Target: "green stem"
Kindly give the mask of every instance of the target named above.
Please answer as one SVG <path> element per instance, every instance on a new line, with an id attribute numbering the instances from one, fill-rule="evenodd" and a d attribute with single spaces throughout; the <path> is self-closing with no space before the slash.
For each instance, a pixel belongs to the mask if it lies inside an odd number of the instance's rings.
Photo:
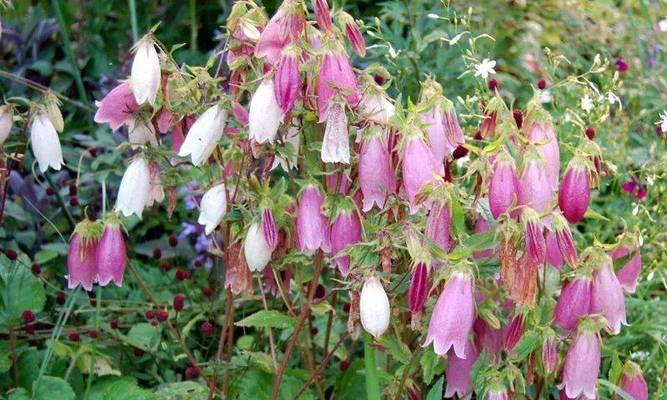
<path id="1" fill-rule="evenodd" d="M 84 398 L 88 398 L 89 391 L 92 383 L 95 372 L 95 368 L 97 352 L 94 339 L 92 343 L 93 352 L 92 357 L 91 369 L 87 378 L 85 394 Z M 100 315 L 101 311 L 102 293 L 102 287 L 98 285 L 97 289 L 96 304 L 95 316 L 94 321 L 94 329 L 99 332 Z"/>
<path id="2" fill-rule="evenodd" d="M 190 22 L 191 34 L 191 39 L 190 48 L 193 52 L 197 51 L 197 44 L 198 30 L 197 23 L 196 4 L 196 0 L 190 0 L 189 4 L 190 16 L 191 24 Z"/>
<path id="3" fill-rule="evenodd" d="M 45 173 L 44 176 L 48 183 L 54 190 L 56 197 L 56 199 L 64 213 L 67 220 L 70 226 L 70 230 L 73 231 L 76 225 L 76 224 L 63 199 L 53 181 L 48 173 Z"/>
<path id="4" fill-rule="evenodd" d="M 138 28 L 136 8 L 136 4 L 135 0 L 128 0 L 129 9 L 130 13 L 130 17 L 132 33 L 133 42 L 136 43 L 138 40 Z"/>
<path id="5" fill-rule="evenodd" d="M 377 374 L 375 351 L 372 346 L 372 337 L 368 334 L 364 332 L 364 353 L 365 373 L 365 377 L 367 397 L 368 400 L 381 400 L 381 396 L 379 382 Z"/>

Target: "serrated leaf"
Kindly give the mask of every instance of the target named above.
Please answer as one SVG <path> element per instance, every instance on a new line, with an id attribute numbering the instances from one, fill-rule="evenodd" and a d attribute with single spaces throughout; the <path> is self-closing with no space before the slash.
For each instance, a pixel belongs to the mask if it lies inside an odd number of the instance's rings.
<path id="1" fill-rule="evenodd" d="M 435 374 L 435 370 L 439 363 L 439 356 L 435 353 L 431 347 L 429 347 L 424 351 L 422 356 L 420 360 L 420 365 L 422 369 L 423 378 L 425 383 L 429 384 L 433 379 Z"/>
<path id="2" fill-rule="evenodd" d="M 155 351 L 159 345 L 160 333 L 159 327 L 155 327 L 148 323 L 138 323 L 132 327 L 127 335 L 127 341 L 133 346 L 145 351 Z"/>
<path id="3" fill-rule="evenodd" d="M 388 349 L 390 354 L 397 360 L 403 364 L 408 364 L 412 355 L 412 354 L 408 346 L 395 336 L 383 335 L 379 341 L 382 345 Z"/>
<path id="4" fill-rule="evenodd" d="M 482 388 L 487 369 L 488 369 L 490 364 L 489 357 L 487 351 L 483 351 L 476 361 L 473 365 L 471 372 L 471 379 L 473 387 L 476 389 Z"/>
<path id="5" fill-rule="evenodd" d="M 527 358 L 530 354 L 532 352 L 536 349 L 539 344 L 540 340 L 540 335 L 536 332 L 532 331 L 524 334 L 524 335 L 514 350 L 514 352 L 516 355 L 516 361 L 520 362 Z"/>
<path id="6" fill-rule="evenodd" d="M 286 329 L 295 326 L 296 322 L 295 318 L 292 317 L 275 310 L 261 310 L 235 323 L 236 326 L 245 327 L 267 328 L 271 327 L 272 328 Z"/>
<path id="7" fill-rule="evenodd" d="M 427 395 L 426 400 L 441 400 L 443 397 L 443 392 L 444 378 L 445 377 L 441 376 L 429 391 Z"/>

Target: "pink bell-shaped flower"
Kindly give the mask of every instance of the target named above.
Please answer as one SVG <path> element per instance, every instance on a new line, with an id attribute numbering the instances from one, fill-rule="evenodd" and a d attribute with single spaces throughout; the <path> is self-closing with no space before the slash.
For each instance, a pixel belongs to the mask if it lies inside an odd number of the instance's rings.
<path id="1" fill-rule="evenodd" d="M 408 303 L 410 311 L 414 314 L 421 313 L 424 307 L 428 295 L 429 287 L 428 265 L 424 262 L 419 262 L 415 264 L 412 272 L 412 276 L 408 292 Z"/>
<path id="2" fill-rule="evenodd" d="M 576 245 L 573 239 L 572 234 L 567 221 L 565 219 L 560 213 L 555 213 L 551 222 L 552 232 L 550 233 L 555 241 L 559 255 L 568 265 L 574 268 L 576 266 L 577 258 L 577 250 Z"/>
<path id="3" fill-rule="evenodd" d="M 128 261 L 126 244 L 120 223 L 115 214 L 111 213 L 107 217 L 103 232 L 97 248 L 97 279 L 100 286 L 107 286 L 112 280 L 116 286 L 122 286 L 124 272 Z"/>
<path id="4" fill-rule="evenodd" d="M 302 6 L 300 3 L 292 0 L 287 0 L 282 3 L 278 10 L 270 20 L 260 35 L 255 51 L 255 56 L 258 58 L 266 57 L 269 64 L 275 65 L 279 60 L 283 49 L 290 44 L 296 41 L 305 29 L 305 18 L 301 10 Z"/>
<path id="5" fill-rule="evenodd" d="M 452 246 L 451 230 L 452 228 L 452 216 L 451 207 L 448 202 L 440 201 L 434 201 L 431 206 L 426 222 L 425 233 L 426 237 L 439 246 L 445 253 L 449 253 Z"/>
<path id="6" fill-rule="evenodd" d="M 504 333 L 504 329 L 496 329 L 492 327 L 482 318 L 478 317 L 475 321 L 473 327 L 474 332 L 478 349 L 482 350 L 483 349 L 487 351 L 491 357 L 492 360 L 499 360 L 503 349 Z"/>
<path id="7" fill-rule="evenodd" d="M 331 31 L 333 26 L 332 21 L 330 9 L 327 0 L 314 0 L 314 10 L 316 18 L 317 23 L 320 29 L 326 32 Z"/>
<path id="8" fill-rule="evenodd" d="M 554 332 L 550 330 L 550 334 L 546 336 L 543 343 L 542 352 L 542 361 L 545 372 L 550 374 L 555 372 L 557 368 L 558 364 L 558 357 L 557 340 Z"/>
<path id="9" fill-rule="evenodd" d="M 435 159 L 438 165 L 442 165 L 447 157 L 450 157 L 455 149 L 459 146 L 463 145 L 465 141 L 463 132 L 459 124 L 453 103 L 442 94 L 443 92 L 441 85 L 433 80 L 430 79 L 422 84 L 421 103 L 433 104 L 421 117 L 422 122 L 427 125 L 429 144 Z"/>
<path id="10" fill-rule="evenodd" d="M 352 245 L 358 243 L 361 239 L 361 224 L 356 211 L 352 209 L 348 210 L 341 210 L 334 218 L 330 230 L 331 252 L 335 257 L 333 260 L 343 277 L 346 277 L 349 272 L 349 267 L 350 259 L 348 255 L 343 255 L 339 254 L 345 250 L 348 245 Z"/>
<path id="11" fill-rule="evenodd" d="M 98 109 L 94 117 L 95 123 L 109 123 L 111 130 L 116 130 L 128 121 L 131 114 L 139 108 L 129 83 L 127 82 L 122 82 L 108 93 L 102 100 L 95 103 Z"/>
<path id="12" fill-rule="evenodd" d="M 507 152 L 503 152 L 495 160 L 489 184 L 489 204 L 492 215 L 496 219 L 502 214 L 506 212 L 510 207 L 518 199 L 520 184 L 517 176 L 514 162 Z"/>
<path id="13" fill-rule="evenodd" d="M 600 341 L 597 331 L 591 326 L 591 321 L 586 321 L 587 323 L 581 325 L 575 338 L 568 349 L 565 359 L 562 375 L 562 381 L 558 388 L 565 389 L 565 394 L 570 398 L 577 398 L 583 394 L 587 399 L 594 400 L 596 397 L 596 382 L 599 371 L 601 354 L 600 347 Z"/>
<path id="14" fill-rule="evenodd" d="M 609 327 L 614 334 L 618 334 L 621 328 L 621 324 L 627 324 L 623 290 L 611 266 L 611 259 L 607 259 L 600 268 L 593 273 L 593 278 L 591 304 L 591 312 L 602 314 L 606 320 Z"/>
<path id="15" fill-rule="evenodd" d="M 621 285 L 626 292 L 630 293 L 634 293 L 638 282 L 642 267 L 641 254 L 638 248 L 635 253 L 620 270 L 615 273 Z M 627 256 L 632 252 L 626 247 L 622 246 L 614 250 L 610 255 L 613 261 Z"/>
<path id="16" fill-rule="evenodd" d="M 495 385 L 497 386 L 492 386 L 489 390 L 487 396 L 486 395 L 486 400 L 508 400 L 508 396 L 507 391 L 505 387 L 501 385 Z"/>
<path id="17" fill-rule="evenodd" d="M 524 236 L 525 248 L 531 265 L 540 265 L 544 263 L 546 255 L 546 245 L 543 230 L 543 225 L 538 215 L 534 210 L 527 208 L 522 211 L 521 218 L 524 228 Z"/>
<path id="18" fill-rule="evenodd" d="M 416 196 L 420 192 L 424 185 L 435 181 L 437 175 L 442 175 L 435 162 L 432 152 L 421 137 L 414 135 L 405 139 L 402 155 L 402 171 L 403 187 L 413 213 L 418 208 L 416 202 Z"/>
<path id="19" fill-rule="evenodd" d="M 464 398 L 472 392 L 471 372 L 474 364 L 479 356 L 479 354 L 471 340 L 465 339 L 465 357 L 460 357 L 453 351 L 449 351 L 446 375 L 447 386 L 444 397 L 448 398 L 452 397 L 456 394 L 460 398 Z"/>
<path id="20" fill-rule="evenodd" d="M 543 213 L 551 208 L 553 199 L 553 188 L 550 182 L 549 172 L 546 167 L 546 163 L 541 159 L 539 155 L 529 152 L 525 159 L 525 166 L 520 179 L 520 187 L 518 200 L 519 204 L 528 206 L 539 213 Z"/>
<path id="21" fill-rule="evenodd" d="M 552 191 L 556 190 L 558 186 L 560 166 L 560 153 L 559 144 L 554 130 L 551 124 L 547 122 L 536 122 L 531 124 L 527 131 L 527 137 L 530 142 L 534 144 L 544 163 L 549 184 Z"/>
<path id="22" fill-rule="evenodd" d="M 347 55 L 343 50 L 329 50 L 324 55 L 318 79 L 317 91 L 318 101 L 318 107 L 320 115 L 324 115 L 329 105 L 330 98 L 339 90 L 343 92 L 349 105 L 353 107 L 356 106 L 360 99 L 355 75 Z"/>
<path id="23" fill-rule="evenodd" d="M 560 271 L 562 268 L 563 262 L 563 258 L 559 248 L 555 233 L 552 231 L 548 231 L 546 238 L 546 258 L 548 263 L 552 266 Z"/>
<path id="24" fill-rule="evenodd" d="M 359 183 L 363 197 L 363 212 L 371 210 L 375 204 L 381 209 L 385 206 L 387 196 L 396 192 L 396 181 L 395 174 L 391 165 L 391 156 L 389 152 L 387 142 L 384 133 L 378 129 L 372 129 L 370 136 L 363 141 L 359 158 L 358 168 L 359 172 Z"/>
<path id="25" fill-rule="evenodd" d="M 304 189 L 299 200 L 296 221 L 297 246 L 300 251 L 308 255 L 312 255 L 316 250 L 321 249 L 326 253 L 330 250 L 328 231 L 328 221 L 326 217 L 322 212 L 322 206 L 324 202 L 324 198 L 318 188 L 312 185 L 308 185 Z"/>
<path id="26" fill-rule="evenodd" d="M 278 231 L 274 217 L 271 208 L 268 207 L 263 210 L 261 219 L 263 234 L 266 241 L 271 251 L 275 250 L 278 243 Z"/>
<path id="27" fill-rule="evenodd" d="M 93 222 L 86 218 L 77 225 L 71 238 L 67 254 L 68 282 L 68 289 L 75 289 L 80 283 L 86 291 L 91 291 L 94 283 L 97 279 L 98 274 L 97 267 L 97 255 L 98 245 L 102 231 L 102 225 L 97 221 Z"/>
<path id="28" fill-rule="evenodd" d="M 279 105 L 284 113 L 290 112 L 297 98 L 301 85 L 299 67 L 298 55 L 294 47 L 288 47 L 283 51 L 276 68 L 276 72 L 274 78 L 274 86 L 275 96 Z"/>
<path id="29" fill-rule="evenodd" d="M 642 374 L 641 369 L 638 365 L 631 361 L 627 361 L 623 369 L 619 384 L 619 387 L 631 396 L 635 400 L 648 400 L 648 386 Z"/>
<path id="30" fill-rule="evenodd" d="M 558 198 L 559 206 L 565 217 L 570 223 L 576 223 L 582 219 L 589 206 L 591 193 L 590 174 L 587 168 L 575 162 L 571 162 L 567 169 L 560 187 Z"/>
<path id="31" fill-rule="evenodd" d="M 568 281 L 564 284 L 557 302 L 554 313 L 554 324 L 559 327 L 566 330 L 574 330 L 577 326 L 580 318 L 589 314 L 592 294 L 592 286 L 590 278 L 583 276 L 579 276 L 572 280 Z"/>
<path id="32" fill-rule="evenodd" d="M 468 336 L 473 326 L 475 315 L 475 306 L 473 296 L 473 279 L 469 273 L 455 272 L 448 280 L 443 291 L 437 301 L 430 319 L 427 337 L 423 347 L 427 347 L 433 342 L 435 354 L 444 355 L 452 348 L 457 357 L 463 359 L 469 357 L 474 358 L 475 354 L 469 354 Z"/>

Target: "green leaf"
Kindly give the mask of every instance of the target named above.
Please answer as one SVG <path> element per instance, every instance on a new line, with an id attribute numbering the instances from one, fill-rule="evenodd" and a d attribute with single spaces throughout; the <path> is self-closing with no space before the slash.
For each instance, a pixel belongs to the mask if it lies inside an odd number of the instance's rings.
<path id="1" fill-rule="evenodd" d="M 613 393 L 619 396 L 625 400 L 634 400 L 633 396 L 632 396 L 616 385 L 606 380 L 602 379 L 598 379 L 597 381 L 600 385 L 605 387 L 609 389 L 611 393 Z"/>
<path id="2" fill-rule="evenodd" d="M 30 268 L 31 262 L 25 254 L 20 254 L 19 258 L 15 261 L 10 261 L 5 255 L 0 256 L 0 324 L 13 325 L 18 325 L 20 322 L 20 316 L 23 311 L 27 310 L 31 310 L 36 313 L 42 311 L 45 303 L 46 297 L 42 283 L 31 273 Z"/>
<path id="3" fill-rule="evenodd" d="M 261 310 L 235 323 L 235 325 L 240 327 L 275 328 L 284 329 L 294 327 L 297 321 L 292 317 L 275 310 Z"/>
<path id="4" fill-rule="evenodd" d="M 9 371 L 12 365 L 10 351 L 10 346 L 9 341 L 5 340 L 0 340 L 0 374 Z"/>
<path id="5" fill-rule="evenodd" d="M 622 364 L 619 357 L 617 353 L 614 353 L 612 358 L 611 365 L 610 369 L 609 370 L 608 377 L 610 382 L 619 382 L 622 371 Z"/>
<path id="6" fill-rule="evenodd" d="M 58 252 L 57 252 L 53 250 L 41 250 L 35 254 L 35 260 L 37 263 L 44 264 L 54 259 L 59 256 Z"/>
<path id="7" fill-rule="evenodd" d="M 388 349 L 390 354 L 397 360 L 403 364 L 408 364 L 412 355 L 412 354 L 408 346 L 395 336 L 383 335 L 379 341 L 382 345 Z"/>
<path id="8" fill-rule="evenodd" d="M 73 400 L 77 398 L 70 384 L 61 378 L 49 376 L 44 376 L 34 383 L 33 394 L 33 400 Z"/>
<path id="9" fill-rule="evenodd" d="M 205 400 L 208 398 L 209 390 L 207 386 L 193 381 L 186 381 L 182 382 L 178 382 L 169 384 L 159 389 L 155 394 L 158 399 L 165 400 Z"/>
<path id="10" fill-rule="evenodd" d="M 429 384 L 433 379 L 435 375 L 435 370 L 439 364 L 439 357 L 433 350 L 430 346 L 426 348 L 420 360 L 420 365 L 422 369 L 423 378 L 425 383 Z"/>
<path id="11" fill-rule="evenodd" d="M 474 364 L 471 373 L 471 379 L 472 385 L 475 390 L 478 390 L 483 387 L 484 380 L 485 376 L 490 364 L 488 353 L 485 351 L 483 351 Z"/>
<path id="12" fill-rule="evenodd" d="M 140 323 L 133 326 L 130 330 L 127 336 L 127 339 L 130 344 L 135 347 L 147 351 L 155 351 L 159 345 L 160 337 L 160 331 L 159 327 L 155 327 L 148 323 Z"/>
<path id="13" fill-rule="evenodd" d="M 540 336 L 537 332 L 532 331 L 525 334 L 519 343 L 514 350 L 514 352 L 516 355 L 516 361 L 520 362 L 527 358 L 531 352 L 535 350 L 539 344 L 540 340 Z"/>
<path id="14" fill-rule="evenodd" d="M 18 389 L 13 391 L 9 396 L 8 400 L 30 400 L 30 394 L 26 389 L 22 388 L 18 388 Z"/>
<path id="15" fill-rule="evenodd" d="M 445 377 L 441 376 L 429 391 L 427 395 L 426 400 L 441 400 L 443 397 L 443 390 L 444 378 Z"/>
<path id="16" fill-rule="evenodd" d="M 452 220 L 452 225 L 453 231 L 455 236 L 465 233 L 465 216 L 463 208 L 458 200 L 455 196 L 451 196 Z"/>
<path id="17" fill-rule="evenodd" d="M 369 334 L 365 333 L 364 336 L 364 351 L 365 371 L 367 399 L 370 400 L 381 400 L 381 395 L 377 371 L 375 355 L 375 350 L 371 345 L 373 340 Z"/>

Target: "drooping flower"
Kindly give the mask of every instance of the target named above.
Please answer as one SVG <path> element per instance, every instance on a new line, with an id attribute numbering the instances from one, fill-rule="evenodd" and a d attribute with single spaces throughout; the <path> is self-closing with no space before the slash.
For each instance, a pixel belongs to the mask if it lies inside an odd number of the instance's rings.
<path id="1" fill-rule="evenodd" d="M 358 243 L 361 239 L 361 224 L 357 212 L 352 209 L 343 209 L 334 217 L 330 230 L 331 252 L 335 257 L 333 261 L 338 268 L 343 277 L 346 277 L 349 272 L 349 267 L 350 259 L 348 255 L 342 255 L 338 254 L 345 250 L 347 246 Z"/>
<path id="2" fill-rule="evenodd" d="M 97 256 L 98 244 L 102 231 L 102 227 L 100 223 L 91 221 L 86 218 L 77 225 L 70 240 L 67 255 L 68 279 L 68 289 L 75 289 L 80 283 L 86 291 L 91 291 L 94 283 L 98 277 L 97 264 Z"/>
<path id="3" fill-rule="evenodd" d="M 330 251 L 328 229 L 328 222 L 326 217 L 321 210 L 324 200 L 322 195 L 318 188 L 312 185 L 308 185 L 303 191 L 299 200 L 296 221 L 297 246 L 300 251 L 308 255 L 312 255 L 316 250 L 321 249 L 326 252 Z"/>
<path id="4" fill-rule="evenodd" d="M 486 400 L 508 400 L 509 398 L 507 393 L 507 389 L 503 386 L 498 384 L 499 385 L 493 385 L 491 389 L 490 388 L 486 397 Z"/>
<path id="5" fill-rule="evenodd" d="M 555 213 L 551 222 L 552 230 L 560 256 L 567 264 L 574 268 L 576 266 L 577 258 L 577 249 L 569 225 L 563 216 L 559 213 Z"/>
<path id="6" fill-rule="evenodd" d="M 558 357 L 557 342 L 555 334 L 553 331 L 549 330 L 550 334 L 546 336 L 543 343 L 542 352 L 542 361 L 545 372 L 549 374 L 553 373 L 556 371 L 558 364 Z"/>
<path id="7" fill-rule="evenodd" d="M 317 23 L 320 29 L 325 32 L 331 31 L 333 26 L 332 23 L 331 14 L 329 6 L 327 0 L 315 0 L 314 5 L 314 10 L 316 18 Z"/>
<path id="8" fill-rule="evenodd" d="M 472 328 L 475 316 L 475 308 L 473 296 L 473 283 L 472 278 L 468 273 L 455 272 L 447 282 L 443 291 L 437 301 L 430 319 L 427 337 L 423 347 L 427 347 L 433 342 L 435 354 L 444 355 L 452 348 L 459 359 L 474 358 L 474 354 L 470 354 L 467 347 L 468 335 Z"/>
<path id="9" fill-rule="evenodd" d="M 122 286 L 124 272 L 128 261 L 126 244 L 120 223 L 114 214 L 109 214 L 105 223 L 103 232 L 97 248 L 97 254 L 96 258 L 97 268 L 97 279 L 100 286 L 107 286 L 112 280 L 116 286 Z"/>
<path id="10" fill-rule="evenodd" d="M 495 161 L 489 184 L 489 205 L 493 217 L 497 219 L 501 214 L 505 213 L 518 198 L 520 188 L 520 184 L 517 176 L 514 162 L 510 156 L 505 151 L 499 155 Z"/>
<path id="11" fill-rule="evenodd" d="M 359 102 L 360 96 L 358 91 L 356 78 L 347 55 L 343 50 L 330 50 L 324 55 L 318 79 L 317 90 L 318 104 L 318 108 L 320 115 L 324 115 L 329 105 L 330 98 L 339 91 L 343 91 L 349 105 L 353 107 Z"/>
<path id="12" fill-rule="evenodd" d="M 275 65 L 279 60 L 282 50 L 287 46 L 295 41 L 301 34 L 305 27 L 305 19 L 300 9 L 300 3 L 293 1 L 284 1 L 261 33 L 255 51 L 255 56 L 258 58 L 266 57 L 269 64 Z"/>
<path id="13" fill-rule="evenodd" d="M 559 248 L 555 233 L 551 230 L 548 230 L 546 238 L 546 258 L 548 263 L 556 269 L 561 270 L 563 263 L 563 258 Z"/>
<path id="14" fill-rule="evenodd" d="M 261 221 L 262 225 L 263 235 L 271 251 L 275 250 L 278 243 L 278 232 L 275 220 L 271 208 L 265 207 L 262 213 L 262 217 Z"/>
<path id="15" fill-rule="evenodd" d="M 551 179 L 547 171 L 545 163 L 537 156 L 531 156 L 531 152 L 526 158 L 525 166 L 520 179 L 519 193 L 518 200 L 519 204 L 527 206 L 541 214 L 551 208 L 553 197 L 553 186 L 549 183 Z"/>
<path id="16" fill-rule="evenodd" d="M 359 103 L 357 111 L 361 118 L 383 125 L 386 125 L 395 112 L 395 106 L 389 101 L 384 93 L 378 88 L 370 85 L 365 91 Z"/>
<path id="17" fill-rule="evenodd" d="M 526 136 L 531 143 L 535 145 L 535 148 L 540 155 L 547 173 L 548 181 L 551 185 L 552 192 L 557 190 L 558 186 L 560 171 L 560 150 L 555 131 L 549 121 L 543 122 L 535 122 L 531 124 Z"/>
<path id="18" fill-rule="evenodd" d="M 198 223 L 205 226 L 205 232 L 207 236 L 216 229 L 222 221 L 226 213 L 227 204 L 226 193 L 224 184 L 218 184 L 206 191 L 202 198 L 200 208 L 200 214 L 198 219 Z"/>
<path id="19" fill-rule="evenodd" d="M 46 113 L 42 111 L 38 111 L 34 117 L 31 128 L 31 134 L 30 138 L 32 151 L 38 163 L 40 172 L 44 173 L 49 167 L 57 171 L 59 171 L 64 163 L 62 153 L 62 151 L 58 135 L 53 125 L 49 119 Z"/>
<path id="20" fill-rule="evenodd" d="M 623 290 L 615 274 L 611 265 L 611 259 L 607 259 L 600 268 L 593 273 L 592 294 L 590 306 L 591 306 L 591 312 L 602 314 L 606 320 L 609 327 L 614 334 L 618 334 L 621 328 L 621 324 L 627 324 Z"/>
<path id="21" fill-rule="evenodd" d="M 623 289 L 629 293 L 634 293 L 636 289 L 642 267 L 641 254 L 638 248 L 635 253 L 619 271 L 617 271 L 616 275 Z M 610 255 L 613 261 L 628 256 L 632 252 L 626 247 L 622 246 L 614 250 Z"/>
<path id="22" fill-rule="evenodd" d="M 432 204 L 427 218 L 425 230 L 425 236 L 441 248 L 445 253 L 449 253 L 452 243 L 451 233 L 452 225 L 452 214 L 449 202 L 439 201 L 434 201 Z"/>
<path id="23" fill-rule="evenodd" d="M 573 330 L 578 326 L 579 318 L 589 314 L 592 294 L 592 286 L 590 278 L 583 276 L 578 276 L 574 280 L 568 281 L 564 284 L 557 302 L 554 313 L 554 324 L 562 329 Z"/>
<path id="24" fill-rule="evenodd" d="M 132 148 L 136 148 L 139 146 L 145 145 L 150 143 L 153 146 L 158 146 L 157 137 L 153 124 L 140 118 L 129 117 L 128 120 L 128 141 L 132 146 Z"/>
<path id="25" fill-rule="evenodd" d="M 178 155 L 181 157 L 191 156 L 192 164 L 196 166 L 200 165 L 208 159 L 216 147 L 224 131 L 227 118 L 227 111 L 223 109 L 217 104 L 207 109 L 192 125 L 184 141 L 180 148 Z"/>
<path id="26" fill-rule="evenodd" d="M 256 272 L 263 270 L 271 259 L 271 254 L 272 252 L 268 245 L 264 236 L 263 231 L 259 223 L 255 222 L 249 228 L 244 243 L 244 255 L 249 267 L 251 271 Z"/>
<path id="27" fill-rule="evenodd" d="M 284 117 L 284 114 L 276 98 L 274 91 L 274 81 L 271 79 L 264 79 L 253 95 L 250 103 L 249 114 L 249 139 L 253 139 L 258 143 L 273 143 L 277 134 L 278 128 Z"/>
<path id="28" fill-rule="evenodd" d="M 565 217 L 570 223 L 576 223 L 582 219 L 588 208 L 590 201 L 591 192 L 589 171 L 583 166 L 575 162 L 571 162 L 566 171 L 560 187 L 558 198 L 559 206 Z"/>
<path id="29" fill-rule="evenodd" d="M 9 136 L 13 125 L 13 116 L 10 108 L 6 106 L 0 106 L 0 146 L 2 146 Z"/>
<path id="30" fill-rule="evenodd" d="M 648 400 L 649 396 L 647 384 L 642 374 L 641 369 L 638 365 L 631 361 L 627 361 L 623 369 L 619 384 L 619 387 L 631 396 L 635 400 Z"/>
<path id="31" fill-rule="evenodd" d="M 374 276 L 372 276 L 365 281 L 360 295 L 359 308 L 361 322 L 364 329 L 376 338 L 380 337 L 388 328 L 390 319 L 390 303 L 385 291 L 380 281 Z"/>
<path id="32" fill-rule="evenodd" d="M 135 46 L 135 53 L 131 69 L 130 82 L 131 88 L 137 103 L 140 105 L 147 102 L 151 105 L 155 104 L 156 97 L 159 89 L 161 76 L 159 57 L 152 39 L 148 35 L 139 41 Z"/>
<path id="33" fill-rule="evenodd" d="M 131 162 L 124 174 L 119 187 L 115 209 L 126 217 L 135 214 L 141 218 L 143 210 L 149 200 L 151 188 L 149 165 L 142 157 L 138 157 Z"/>
<path id="34" fill-rule="evenodd" d="M 483 318 L 477 317 L 475 320 L 473 327 L 477 348 L 480 350 L 486 350 L 491 357 L 492 360 L 499 360 L 503 349 L 504 331 L 503 329 L 496 329 L 490 326 Z"/>
<path id="35" fill-rule="evenodd" d="M 521 312 L 512 319 L 505 332 L 504 341 L 504 350 L 509 352 L 515 347 L 523 335 L 524 329 L 524 316 Z"/>
<path id="36" fill-rule="evenodd" d="M 521 220 L 524 227 L 524 238 L 525 246 L 530 262 L 534 265 L 540 265 L 544 263 L 546 255 L 546 245 L 543 230 L 543 225 L 537 213 L 531 209 L 524 209 L 521 215 Z"/>
<path id="37" fill-rule="evenodd" d="M 588 399 L 593 400 L 597 397 L 595 388 L 600 366 L 600 340 L 596 331 L 587 324 L 583 324 L 578 330 L 577 335 L 568 350 L 565 359 L 562 375 L 562 381 L 558 388 L 565 389 L 566 395 L 570 398 L 577 398 L 581 395 Z"/>
<path id="38" fill-rule="evenodd" d="M 132 113 L 136 111 L 139 107 L 132 91 L 131 85 L 127 82 L 122 82 L 108 93 L 101 101 L 94 102 L 98 108 L 94 117 L 95 123 L 109 123 L 110 128 L 115 131 L 120 127 L 127 122 Z"/>
<path id="39" fill-rule="evenodd" d="M 350 164 L 350 153 L 348 133 L 348 120 L 343 103 L 333 100 L 329 104 L 326 111 L 323 115 L 322 121 L 326 122 L 322 144 L 321 153 L 321 161 L 329 163 L 337 163 Z"/>
<path id="40" fill-rule="evenodd" d="M 456 394 L 459 398 L 464 398 L 472 392 L 471 372 L 474 364 L 479 356 L 479 352 L 475 348 L 471 340 L 465 339 L 465 357 L 461 357 L 453 351 L 449 352 L 446 375 L 447 385 L 444 397 L 448 398 L 452 397 Z"/>
<path id="41" fill-rule="evenodd" d="M 416 196 L 425 185 L 434 181 L 437 175 L 441 175 L 431 151 L 422 138 L 416 135 L 404 139 L 408 141 L 404 145 L 402 155 L 402 168 L 403 188 L 406 194 L 412 210 L 414 211 L 417 207 L 416 200 Z"/>
<path id="42" fill-rule="evenodd" d="M 391 156 L 389 151 L 385 134 L 379 130 L 372 130 L 370 136 L 364 139 L 359 157 L 358 169 L 359 171 L 359 183 L 363 197 L 363 211 L 368 212 L 375 204 L 380 208 L 384 207 L 388 195 L 396 193 L 396 181 L 395 174 L 391 165 Z"/>
<path id="43" fill-rule="evenodd" d="M 427 125 L 429 144 L 435 159 L 438 165 L 442 165 L 447 157 L 451 156 L 457 147 L 463 145 L 465 141 L 463 132 L 459 124 L 453 103 L 442 94 L 443 92 L 441 85 L 433 80 L 429 79 L 423 85 L 421 96 L 421 103 L 433 104 L 425 113 L 421 114 L 421 119 L 423 123 Z"/>
<path id="44" fill-rule="evenodd" d="M 424 262 L 417 262 L 413 269 L 412 276 L 408 292 L 408 303 L 410 311 L 414 314 L 421 313 L 424 307 L 429 289 L 428 272 L 428 265 Z"/>
<path id="45" fill-rule="evenodd" d="M 291 110 L 297 98 L 298 93 L 301 86 L 299 67 L 298 55 L 294 49 L 290 47 L 283 51 L 276 68 L 276 72 L 274 78 L 275 83 L 274 87 L 276 100 L 285 114 Z"/>
<path id="46" fill-rule="evenodd" d="M 352 16 L 345 12 L 341 11 L 338 17 L 339 23 L 344 24 L 344 29 L 346 33 L 348 41 L 354 50 L 360 57 L 364 57 L 366 53 L 366 44 L 362 34 L 357 24 Z"/>
<path id="47" fill-rule="evenodd" d="M 160 167 L 158 163 L 154 161 L 149 163 L 149 191 L 148 196 L 146 202 L 146 207 L 150 207 L 156 203 L 160 203 L 164 200 L 165 196 L 163 188 L 160 177 Z"/>

